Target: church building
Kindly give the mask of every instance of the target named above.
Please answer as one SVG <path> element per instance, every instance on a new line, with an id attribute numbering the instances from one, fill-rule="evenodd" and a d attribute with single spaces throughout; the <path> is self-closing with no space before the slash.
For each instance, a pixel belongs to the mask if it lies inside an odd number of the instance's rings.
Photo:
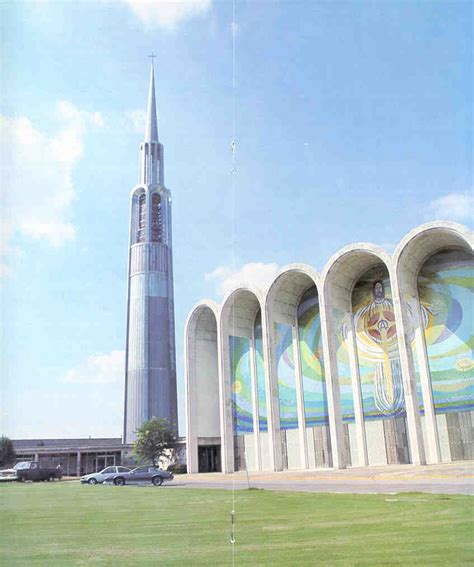
<path id="1" fill-rule="evenodd" d="M 284 267 L 265 290 L 238 284 L 220 304 L 204 299 L 193 308 L 185 326 L 185 352 L 187 464 L 189 472 L 250 470 L 257 471 L 435 463 L 474 459 L 474 425 L 473 296 L 474 286 L 473 233 L 465 227 L 451 222 L 432 222 L 412 230 L 399 244 L 392 256 L 379 246 L 367 243 L 349 245 L 337 252 L 319 273 L 310 265 L 295 264 Z"/>

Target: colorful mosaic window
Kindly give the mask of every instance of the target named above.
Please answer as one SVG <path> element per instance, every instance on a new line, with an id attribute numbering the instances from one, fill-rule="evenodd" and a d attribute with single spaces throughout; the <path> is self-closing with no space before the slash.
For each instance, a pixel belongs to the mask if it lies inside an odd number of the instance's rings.
<path id="1" fill-rule="evenodd" d="M 341 412 L 343 422 L 348 423 L 354 422 L 354 403 L 351 376 L 347 343 L 347 321 L 346 314 L 341 310 L 334 308 L 332 314 L 334 325 L 337 335 L 337 344 L 336 357 L 339 388 Z"/>
<path id="2" fill-rule="evenodd" d="M 229 336 L 230 365 L 231 373 L 232 405 L 233 425 L 234 435 L 240 435 L 253 433 L 252 384 L 251 375 L 250 344 L 250 339 L 241 337 Z"/>
<path id="3" fill-rule="evenodd" d="M 449 250 L 436 253 L 421 268 L 418 279 L 418 288 L 428 356 L 435 412 L 442 413 L 474 410 L 474 363 L 472 353 L 474 346 L 473 324 L 474 320 L 474 264 L 472 255 L 459 250 Z"/>
<path id="4" fill-rule="evenodd" d="M 297 401 L 295 385 L 295 373 L 293 353 L 292 326 L 276 322 L 275 327 L 276 349 L 276 356 L 279 396 L 280 422 L 281 429 L 285 430 L 298 428 L 298 422 Z"/>
<path id="5" fill-rule="evenodd" d="M 379 419 L 405 415 L 405 403 L 401 367 L 399 357 L 397 333 L 390 283 L 387 270 L 383 268 L 377 267 L 365 273 L 363 277 L 357 282 L 352 295 L 353 321 L 356 339 L 363 408 L 365 419 Z"/>
<path id="6" fill-rule="evenodd" d="M 305 423 L 309 427 L 328 423 L 328 414 L 326 384 L 325 380 L 322 343 L 319 305 L 316 287 L 311 287 L 303 296 L 298 307 L 298 320 L 299 342 L 302 378 L 303 382 L 304 398 Z"/>

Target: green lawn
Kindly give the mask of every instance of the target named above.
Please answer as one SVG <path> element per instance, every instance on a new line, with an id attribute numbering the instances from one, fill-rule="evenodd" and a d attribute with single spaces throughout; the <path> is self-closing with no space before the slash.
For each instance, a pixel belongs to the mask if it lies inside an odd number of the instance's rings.
<path id="1" fill-rule="evenodd" d="M 116 566 L 151 565 L 232 565 L 233 550 L 235 565 L 306 566 L 322 565 L 337 566 L 401 565 L 405 566 L 472 565 L 474 561 L 473 540 L 473 501 L 471 497 L 420 494 L 374 495 L 313 494 L 248 490 L 235 492 L 236 527 L 236 545 L 230 544 L 230 511 L 232 507 L 232 491 L 165 487 L 145 487 L 83 486 L 75 482 L 62 483 L 10 484 L 0 486 L 1 549 L 0 564 L 5 567 L 39 565 L 57 566 L 80 565 L 112 565 Z"/>

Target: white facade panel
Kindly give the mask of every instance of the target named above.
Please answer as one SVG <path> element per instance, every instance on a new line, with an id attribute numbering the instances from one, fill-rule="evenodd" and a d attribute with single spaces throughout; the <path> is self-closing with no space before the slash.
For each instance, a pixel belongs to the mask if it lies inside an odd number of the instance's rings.
<path id="1" fill-rule="evenodd" d="M 288 470 L 296 470 L 301 469 L 301 450 L 299 436 L 299 429 L 290 429 L 286 431 L 287 454 L 288 460 Z"/>
<path id="2" fill-rule="evenodd" d="M 387 460 L 385 442 L 384 429 L 382 420 L 370 421 L 366 420 L 365 424 L 369 465 L 372 466 L 387 465 Z"/>
<path id="3" fill-rule="evenodd" d="M 260 432 L 261 468 L 264 471 L 271 471 L 271 462 L 269 448 L 269 436 L 268 432 Z"/>
<path id="4" fill-rule="evenodd" d="M 357 428 L 355 423 L 348 423 L 347 426 L 349 437 L 349 445 L 350 449 L 351 463 L 352 467 L 363 466 L 363 457 L 359 453 L 359 446 L 358 439 Z"/>
<path id="5" fill-rule="evenodd" d="M 451 462 L 451 453 L 448 432 L 447 422 L 445 414 L 437 414 L 436 419 L 438 430 L 439 439 L 441 455 L 442 462 Z"/>
<path id="6" fill-rule="evenodd" d="M 306 431 L 307 446 L 308 454 L 308 469 L 312 469 L 316 468 L 315 449 L 314 436 L 314 432 L 313 428 L 307 428 Z"/>
<path id="7" fill-rule="evenodd" d="M 250 471 L 257 471 L 255 457 L 255 435 L 250 434 L 248 435 L 244 435 L 244 440 L 245 454 L 247 470 Z"/>

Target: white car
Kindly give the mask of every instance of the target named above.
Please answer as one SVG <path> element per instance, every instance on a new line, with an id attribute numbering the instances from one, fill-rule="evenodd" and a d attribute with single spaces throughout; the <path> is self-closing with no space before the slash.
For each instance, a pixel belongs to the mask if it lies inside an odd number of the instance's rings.
<path id="1" fill-rule="evenodd" d="M 110 477 L 119 473 L 125 473 L 130 472 L 130 468 L 119 466 L 111 466 L 106 468 L 99 472 L 88 474 L 81 477 L 80 482 L 86 484 L 94 485 L 100 483 L 102 483 Z"/>

